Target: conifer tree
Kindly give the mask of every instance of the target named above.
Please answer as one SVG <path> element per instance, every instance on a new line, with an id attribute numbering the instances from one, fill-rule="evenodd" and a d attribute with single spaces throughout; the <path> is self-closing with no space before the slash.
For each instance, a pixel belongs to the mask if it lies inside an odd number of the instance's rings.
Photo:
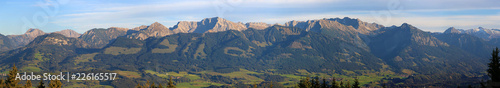
<path id="1" fill-rule="evenodd" d="M 154 83 L 153 81 L 150 85 L 150 88 L 156 88 L 155 84 Z"/>
<path id="2" fill-rule="evenodd" d="M 142 87 L 139 82 L 136 86 L 136 88 L 142 88 Z"/>
<path id="3" fill-rule="evenodd" d="M 488 74 L 493 82 L 500 82 L 500 59 L 499 61 L 500 57 L 498 55 L 500 51 L 499 52 L 498 46 L 495 50 L 494 49 L 492 54 L 491 54 L 492 56 L 490 60 L 492 61 L 488 64 L 488 71 L 487 69 Z"/>
<path id="4" fill-rule="evenodd" d="M 268 88 L 273 88 L 273 82 L 271 80 L 270 85 L 270 87 Z"/>
<path id="5" fill-rule="evenodd" d="M 4 88 L 5 87 L 4 80 L 2 79 L 0 79 L 0 88 Z"/>
<path id="6" fill-rule="evenodd" d="M 331 82 L 332 88 L 339 88 L 339 86 L 338 86 L 335 78 L 332 78 L 332 84 Z"/>
<path id="7" fill-rule="evenodd" d="M 169 82 L 167 86 L 167 88 L 176 88 L 172 80 L 172 79 L 171 75 L 169 78 Z"/>
<path id="8" fill-rule="evenodd" d="M 320 88 L 320 85 L 319 78 L 320 77 L 316 76 L 313 81 L 312 84 L 313 82 L 313 88 Z"/>
<path id="9" fill-rule="evenodd" d="M 144 86 L 145 88 L 149 88 L 150 86 L 150 81 L 148 79 L 147 82 Z"/>
<path id="10" fill-rule="evenodd" d="M 62 88 L 62 83 L 58 80 L 50 80 L 49 85 L 50 88 Z"/>
<path id="11" fill-rule="evenodd" d="M 360 88 L 360 84 L 359 83 L 358 78 L 356 78 L 353 85 L 353 88 Z"/>
<path id="12" fill-rule="evenodd" d="M 382 88 L 387 88 L 385 81 L 382 85 Z"/>
<path id="13" fill-rule="evenodd" d="M 45 88 L 45 83 L 44 85 L 43 80 L 40 80 L 39 84 L 38 84 L 37 88 Z"/>
<path id="14" fill-rule="evenodd" d="M 351 86 L 349 81 L 347 81 L 346 88 L 352 88 L 352 84 Z"/>
<path id="15" fill-rule="evenodd" d="M 26 84 L 23 86 L 26 88 L 31 88 L 32 86 L 32 84 L 30 80 L 27 80 Z"/>
<path id="16" fill-rule="evenodd" d="M 327 83 L 325 78 L 322 79 L 323 82 L 321 86 L 321 88 L 327 88 Z"/>
<path id="17" fill-rule="evenodd" d="M 346 88 L 344 84 L 343 85 L 343 81 L 340 81 L 340 86 L 339 84 L 340 88 Z"/>
<path id="18" fill-rule="evenodd" d="M 309 76 L 308 75 L 305 79 L 301 79 L 298 85 L 299 87 L 300 88 L 311 88 L 312 86 L 312 84 Z"/>
<path id="19" fill-rule="evenodd" d="M 17 76 L 17 71 L 18 71 L 16 66 L 14 65 L 16 64 L 14 64 L 11 71 L 9 71 L 8 77 L 5 83 L 7 85 L 4 87 L 12 88 L 17 87 L 17 85 L 19 81 L 20 80 L 15 80 L 16 74 Z"/>

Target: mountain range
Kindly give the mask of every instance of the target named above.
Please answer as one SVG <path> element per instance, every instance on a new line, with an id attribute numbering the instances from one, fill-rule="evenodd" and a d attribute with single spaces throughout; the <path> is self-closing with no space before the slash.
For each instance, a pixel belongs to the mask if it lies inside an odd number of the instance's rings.
<path id="1" fill-rule="evenodd" d="M 350 18 L 331 18 L 303 21 L 290 21 L 282 25 L 257 22 L 244 23 L 231 21 L 218 17 L 214 17 L 195 22 L 182 21 L 170 28 L 156 22 L 148 26 L 145 25 L 130 29 L 117 27 L 92 29 L 82 34 L 69 30 L 47 33 L 37 29 L 31 29 L 22 35 L 0 35 L 0 61 L 0 67 L 3 67 L 2 72 L 15 63 L 22 71 L 92 71 L 96 70 L 115 71 L 127 71 L 144 74 L 138 77 L 154 77 L 160 75 L 151 75 L 151 70 L 158 73 L 173 72 L 185 72 L 200 76 L 208 71 L 219 74 L 237 72 L 243 70 L 265 73 L 280 74 L 292 74 L 300 76 L 327 74 L 331 76 L 337 75 L 348 76 L 371 76 L 376 75 L 377 80 L 370 79 L 373 83 L 365 82 L 366 86 L 375 85 L 381 80 L 388 80 L 396 84 L 401 83 L 413 86 L 450 86 L 465 83 L 471 83 L 470 79 L 485 76 L 486 65 L 491 49 L 500 46 L 500 29 L 487 29 L 480 27 L 476 29 L 465 30 L 452 28 L 447 29 L 444 33 L 434 33 L 422 31 L 418 28 L 407 23 L 397 26 L 386 27 L 375 23 L 364 22 L 358 19 Z M 229 76 L 235 80 L 249 83 L 258 78 L 240 78 Z M 453 74 L 460 78 L 454 78 L 449 75 L 442 74 Z M 431 77 L 442 78 L 437 81 Z M 121 76 L 126 79 L 135 77 Z"/>
<path id="2" fill-rule="evenodd" d="M 481 27 L 476 28 L 472 29 L 465 30 L 461 29 L 457 29 L 453 27 L 448 28 L 445 32 L 444 30 L 444 33 L 448 33 L 465 34 L 474 35 L 474 36 L 485 39 L 486 40 L 488 40 L 496 38 L 500 38 L 500 29 L 488 29 Z"/>

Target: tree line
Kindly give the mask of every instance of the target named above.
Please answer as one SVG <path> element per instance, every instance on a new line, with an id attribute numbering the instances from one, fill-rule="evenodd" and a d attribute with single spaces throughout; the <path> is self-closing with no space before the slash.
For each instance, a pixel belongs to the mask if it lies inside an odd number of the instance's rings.
<path id="1" fill-rule="evenodd" d="M 350 81 L 343 81 L 337 82 L 335 78 L 332 78 L 332 81 L 329 83 L 327 82 L 325 78 L 324 77 L 320 83 L 320 81 L 319 77 L 315 76 L 317 77 L 315 77 L 311 79 L 310 77 L 306 77 L 305 79 L 301 79 L 297 85 L 295 86 L 298 88 L 360 88 L 360 84 L 357 78 L 355 79 L 353 84 L 352 85 Z"/>
<path id="2" fill-rule="evenodd" d="M 141 85 L 140 83 L 137 84 L 135 88 L 164 88 L 161 84 L 160 82 L 158 85 L 157 84 L 156 86 L 154 82 L 149 83 L 151 82 L 148 80 L 147 80 L 146 84 Z M 172 78 L 170 75 L 169 80 L 167 86 L 167 88 L 176 88 L 172 80 Z"/>

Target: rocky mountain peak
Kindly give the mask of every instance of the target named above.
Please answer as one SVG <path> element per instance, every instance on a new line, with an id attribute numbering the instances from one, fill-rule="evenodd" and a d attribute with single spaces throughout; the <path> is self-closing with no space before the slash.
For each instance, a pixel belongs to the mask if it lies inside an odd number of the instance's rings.
<path id="1" fill-rule="evenodd" d="M 195 30 L 197 26 L 197 22 L 181 21 L 179 22 L 172 28 L 170 29 L 173 29 L 174 33 L 190 33 L 195 31 L 193 30 Z"/>
<path id="2" fill-rule="evenodd" d="M 168 30 L 168 28 L 161 24 L 157 22 L 156 22 L 152 24 L 148 27 L 147 31 L 148 30 Z"/>
<path id="3" fill-rule="evenodd" d="M 417 28 L 407 23 L 403 23 L 400 27 L 403 29 L 409 29 L 409 30 L 413 29 L 417 29 Z"/>
<path id="4" fill-rule="evenodd" d="M 480 29 L 484 29 L 486 28 L 480 27 L 477 28 Z"/>
<path id="5" fill-rule="evenodd" d="M 198 33 L 217 32 L 231 30 L 235 30 L 242 31 L 240 30 L 245 30 L 248 28 L 244 25 L 245 24 L 232 22 L 222 18 L 218 17 L 215 17 L 211 18 L 206 18 L 198 22 L 188 21 L 182 21 L 180 22 L 172 28 L 175 33 Z"/>
<path id="6" fill-rule="evenodd" d="M 88 47 L 88 44 L 79 39 L 66 37 L 67 36 L 57 33 L 51 33 L 49 34 L 48 34 L 36 37 L 30 44 L 27 45 L 30 47 L 36 47 L 42 45 L 50 45 L 67 46 L 74 46 L 78 48 L 84 48 Z"/>
<path id="7" fill-rule="evenodd" d="M 99 29 L 92 29 L 86 32 L 78 38 L 88 43 L 91 48 L 101 48 L 108 44 L 111 40 L 112 41 L 118 37 L 123 36 L 124 36 L 128 33 L 126 32 L 128 31 L 120 30 L 120 28 L 113 27 L 106 29 L 101 28 Z"/>
<path id="8" fill-rule="evenodd" d="M 461 32 L 461 31 L 453 27 L 451 27 L 447 29 L 444 33 L 453 33 L 460 34 Z"/>
<path id="9" fill-rule="evenodd" d="M 311 30 L 317 30 L 325 26 L 337 25 L 348 26 L 352 26 L 356 32 L 363 34 L 367 34 L 384 27 L 384 26 L 374 23 L 370 23 L 364 22 L 358 19 L 346 17 L 342 18 L 325 18 L 317 20 L 299 21 L 295 21 L 295 20 L 285 23 L 285 26 L 293 27 L 297 27 L 305 29 L 308 31 Z"/>
<path id="10" fill-rule="evenodd" d="M 155 22 L 150 25 L 151 26 L 158 26 L 162 25 L 162 24 L 158 22 Z"/>
<path id="11" fill-rule="evenodd" d="M 211 24 L 215 23 L 218 23 L 220 21 L 224 21 L 224 19 L 218 17 L 215 17 L 211 18 L 205 18 L 200 22 L 205 25 L 208 24 L 213 23 Z"/>
<path id="12" fill-rule="evenodd" d="M 403 27 L 407 27 L 411 26 L 411 25 L 407 23 L 404 23 L 400 26 Z"/>
<path id="13" fill-rule="evenodd" d="M 67 30 L 63 30 L 59 31 L 53 33 L 56 33 L 61 34 L 67 37 L 77 38 L 82 34 L 75 32 L 77 31 L 74 31 L 70 29 L 65 29 Z"/>
<path id="14" fill-rule="evenodd" d="M 364 23 L 360 20 L 355 18 L 343 17 L 345 18 L 339 19 L 341 18 L 337 18 L 323 19 L 326 20 L 336 21 L 344 25 L 347 25 L 352 26 L 357 29 L 359 28 L 360 24 Z"/>
<path id="15" fill-rule="evenodd" d="M 25 32 L 25 35 L 32 37 L 36 37 L 40 35 L 47 34 L 41 30 L 37 29 L 34 29 L 32 28 L 28 30 Z"/>
<path id="16" fill-rule="evenodd" d="M 127 35 L 128 38 L 144 40 L 150 37 L 162 37 L 168 35 L 174 34 L 174 32 L 168 28 L 158 22 L 156 22 L 152 24 L 151 25 L 146 27 L 147 28 L 143 28 L 144 26 L 133 28 L 136 29 L 141 29 L 137 32 L 133 33 L 129 35 Z"/>
<path id="17" fill-rule="evenodd" d="M 44 32 L 38 29 L 31 28 L 29 29 L 24 33 L 28 33 L 39 32 Z"/>

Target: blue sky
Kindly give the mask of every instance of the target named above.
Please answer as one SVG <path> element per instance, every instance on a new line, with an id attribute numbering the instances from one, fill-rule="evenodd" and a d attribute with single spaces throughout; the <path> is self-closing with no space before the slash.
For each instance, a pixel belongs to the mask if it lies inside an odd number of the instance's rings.
<path id="1" fill-rule="evenodd" d="M 302 20 L 300 21 L 328 18 L 345 17 L 358 18 L 363 21 L 369 22 L 373 22 L 387 26 L 396 25 L 400 25 L 405 22 L 413 25 L 425 31 L 442 32 L 449 27 L 454 27 L 462 29 L 468 29 L 480 27 L 491 28 L 500 28 L 500 1 L 496 0 L 2 0 L 0 3 L 0 33 L 6 35 L 17 34 L 21 34 L 30 28 L 38 28 L 46 32 L 52 32 L 67 29 L 72 29 L 80 33 L 82 33 L 93 28 L 99 28 L 120 27 L 131 28 L 143 25 L 148 25 L 155 22 L 159 22 L 169 27 L 173 26 L 179 21 L 199 21 L 204 18 L 217 17 L 222 17 L 231 21 L 238 22 L 265 22 L 271 24 L 277 23 L 282 24 L 288 21 L 295 20 Z"/>

